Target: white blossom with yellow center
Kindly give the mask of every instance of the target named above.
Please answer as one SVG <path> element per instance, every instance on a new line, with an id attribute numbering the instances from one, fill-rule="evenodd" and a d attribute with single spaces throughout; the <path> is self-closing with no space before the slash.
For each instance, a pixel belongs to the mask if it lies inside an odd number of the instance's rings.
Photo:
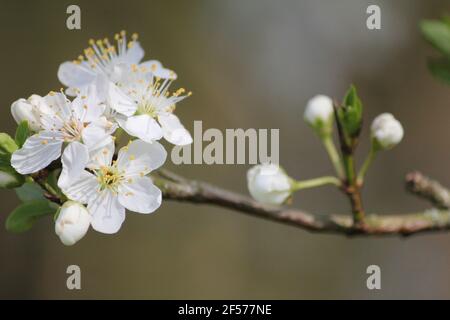
<path id="1" fill-rule="evenodd" d="M 84 50 L 84 54 L 80 55 L 76 60 L 64 62 L 60 66 L 58 72 L 58 77 L 61 82 L 68 87 L 67 92 L 70 95 L 74 95 L 78 92 L 83 92 L 91 84 L 96 84 L 100 95 L 103 96 L 104 92 L 99 81 L 107 80 L 116 83 L 124 79 L 129 71 L 130 66 L 135 64 L 145 68 L 150 69 L 161 78 L 166 78 L 175 74 L 168 69 L 164 68 L 160 62 L 156 60 L 151 60 L 140 63 L 144 56 L 144 51 L 137 40 L 137 34 L 133 34 L 130 41 L 127 41 L 126 32 L 122 31 L 114 36 L 116 44 L 110 42 L 108 38 L 100 40 L 89 40 L 89 47 Z"/>
<path id="2" fill-rule="evenodd" d="M 105 146 L 89 154 L 82 148 L 80 143 L 74 143 L 69 146 L 70 152 L 65 153 L 62 159 L 64 166 L 72 177 L 69 184 L 59 183 L 62 190 L 69 199 L 85 204 L 92 216 L 91 224 L 94 229 L 100 232 L 109 234 L 116 233 L 120 228 L 125 218 L 125 209 L 144 214 L 153 212 L 161 205 L 162 197 L 161 192 L 153 183 L 151 178 L 147 174 L 163 165 L 167 156 L 165 149 L 157 142 L 150 144 L 139 140 L 135 140 L 127 146 L 120 149 L 117 160 L 113 162 L 114 145 L 112 141 Z M 80 171 L 80 162 L 89 169 Z"/>
<path id="3" fill-rule="evenodd" d="M 163 79 L 150 72 L 144 67 L 140 67 L 136 65 L 131 65 L 132 72 L 128 74 L 128 79 L 115 85 L 110 82 L 107 94 L 107 103 L 110 108 L 116 111 L 119 115 L 116 119 L 119 124 L 127 133 L 144 141 L 150 143 L 163 137 L 172 144 L 183 146 L 192 143 L 192 137 L 174 113 L 176 104 L 192 94 L 189 92 L 185 94 L 185 89 L 181 88 L 173 92 L 168 90 L 175 77 Z"/>
<path id="4" fill-rule="evenodd" d="M 12 154 L 11 161 L 12 166 L 21 174 L 28 174 L 36 172 L 46 167 L 53 161 L 57 159 L 61 156 L 62 148 L 64 143 L 82 142 L 84 147 L 88 150 L 95 147 L 103 140 L 107 139 L 116 127 L 102 116 L 105 108 L 104 104 L 99 103 L 94 93 L 87 96 L 78 96 L 72 101 L 68 100 L 63 93 L 58 93 L 52 92 L 43 98 L 42 103 L 46 105 L 46 112 L 39 115 L 40 130 L 26 140 L 22 148 L 16 151 Z"/>

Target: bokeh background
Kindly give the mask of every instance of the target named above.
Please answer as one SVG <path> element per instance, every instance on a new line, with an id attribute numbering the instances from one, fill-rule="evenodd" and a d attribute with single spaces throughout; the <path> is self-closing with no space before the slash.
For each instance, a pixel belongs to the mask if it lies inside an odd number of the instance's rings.
<path id="1" fill-rule="evenodd" d="M 280 128 L 280 163 L 296 178 L 309 178 L 330 173 L 331 167 L 317 139 L 301 119 L 305 102 L 313 95 L 323 92 L 340 100 L 350 83 L 355 83 L 364 102 L 366 124 L 380 112 L 391 112 L 405 125 L 405 140 L 392 151 L 381 154 L 368 175 L 364 196 L 366 210 L 373 212 L 411 212 L 426 209 L 428 204 L 406 193 L 403 184 L 404 174 L 416 168 L 450 186 L 449 148 L 450 88 L 431 78 L 424 62 L 433 52 L 421 38 L 417 26 L 420 19 L 438 17 L 450 8 L 449 2 L 442 0 L 380 0 L 216 1 L 21 1 L 0 1 L 1 73 L 0 79 L 1 131 L 14 133 L 15 125 L 9 111 L 10 103 L 19 98 L 60 88 L 56 75 L 59 63 L 76 58 L 91 38 L 110 36 L 122 29 L 139 33 L 147 57 L 159 59 L 179 73 L 178 85 L 189 88 L 195 94 L 180 104 L 177 111 L 188 128 L 192 129 L 194 120 L 203 120 L 203 128 Z M 216 207 L 167 202 L 152 216 L 129 214 L 120 232 L 112 237 L 92 231 L 74 247 L 64 247 L 55 234 L 51 217 L 41 219 L 30 232 L 18 235 L 0 229 L 0 298 L 54 298 L 233 299 L 450 298 L 450 234 L 429 234 L 406 238 L 346 238 L 342 236 L 315 234 Z M 208 181 L 246 194 L 246 165 L 168 165 L 184 176 Z M 331 186 L 297 194 L 293 205 L 315 212 L 349 212 L 349 206 L 346 198 Z M 372 264 L 380 265 L 382 272 L 382 291 L 369 291 L 366 287 L 366 267 Z M 82 291 L 66 290 L 66 267 L 71 264 L 80 265 L 82 272 Z M 377 3 L 382 9 L 382 30 L 370 31 L 366 28 L 366 7 Z M 69 4 L 79 4 L 82 11 L 82 30 L 66 30 L 66 9 Z M 18 203 L 13 191 L 0 190 L 0 225 Z M 366 127 L 358 155 L 360 162 L 368 149 L 368 131 Z"/>

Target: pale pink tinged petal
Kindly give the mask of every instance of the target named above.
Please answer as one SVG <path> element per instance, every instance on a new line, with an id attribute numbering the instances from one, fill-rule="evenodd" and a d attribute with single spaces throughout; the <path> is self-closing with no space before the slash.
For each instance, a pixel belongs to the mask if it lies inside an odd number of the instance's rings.
<path id="1" fill-rule="evenodd" d="M 61 64 L 59 67 L 57 75 L 60 82 L 67 86 L 67 87 L 80 88 L 88 85 L 95 80 L 95 73 L 90 70 L 83 64 L 77 64 L 68 61 Z"/>
<path id="2" fill-rule="evenodd" d="M 28 138 L 22 148 L 13 153 L 11 159 L 11 164 L 16 170 L 18 172 L 22 174 L 28 174 L 33 173 L 45 168 L 53 161 L 60 157 L 63 140 L 62 135 L 58 132 L 43 131 Z"/>
<path id="3" fill-rule="evenodd" d="M 84 204 L 88 203 L 97 197 L 99 192 L 99 185 L 96 176 L 84 170 L 76 181 L 73 181 L 68 185 L 61 189 L 67 197 L 72 200 L 77 201 Z"/>
<path id="4" fill-rule="evenodd" d="M 89 156 L 90 160 L 87 166 L 90 169 L 98 169 L 102 167 L 111 165 L 115 149 L 114 142 L 111 136 L 107 136 L 107 138 L 92 145 L 89 151 Z"/>
<path id="5" fill-rule="evenodd" d="M 162 193 L 153 183 L 149 177 L 135 177 L 121 184 L 119 188 L 119 202 L 126 208 L 131 211 L 139 213 L 151 213 L 160 207 L 162 200 Z"/>
<path id="6" fill-rule="evenodd" d="M 120 228 L 125 219 L 125 208 L 118 202 L 118 197 L 108 190 L 98 193 L 96 198 L 91 201 L 88 205 L 88 209 L 93 217 L 91 223 L 92 226 L 96 231 L 107 234 L 113 234 L 117 232 Z"/>
<path id="7" fill-rule="evenodd" d="M 129 134 L 149 143 L 160 139 L 163 137 L 163 133 L 162 129 L 155 119 L 147 115 L 139 115 L 137 116 L 133 116 L 128 118 L 126 122 L 125 129 Z"/>
<path id="8" fill-rule="evenodd" d="M 149 143 L 139 140 L 133 140 L 128 146 L 121 149 L 118 154 L 117 165 L 118 169 L 125 171 L 126 176 L 143 176 L 163 165 L 167 157 L 167 152 L 161 144 L 157 142 Z"/>
<path id="9" fill-rule="evenodd" d="M 178 118 L 174 115 L 170 113 L 166 114 L 159 115 L 158 120 L 161 125 L 163 130 L 164 138 L 171 143 L 177 145 L 182 146 L 190 144 L 194 141 L 193 140 L 190 134 L 181 123 Z"/>
<path id="10" fill-rule="evenodd" d="M 88 148 L 84 145 L 80 143 L 75 141 L 70 143 L 65 149 L 62 155 L 61 161 L 62 163 L 62 170 L 60 176 L 58 180 L 58 185 L 62 190 L 67 186 L 73 182 L 77 181 L 80 177 L 86 166 L 89 160 Z"/>
<path id="11" fill-rule="evenodd" d="M 137 104 L 129 97 L 125 94 L 122 90 L 112 83 L 110 83 L 108 89 L 108 93 L 107 98 L 109 106 L 114 110 L 124 115 L 128 116 L 132 116 L 136 112 L 137 108 Z"/>
<path id="12" fill-rule="evenodd" d="M 141 61 L 144 56 L 144 51 L 141 46 L 139 42 L 135 41 L 133 41 L 131 47 L 126 52 L 126 53 L 123 57 L 124 61 L 130 64 L 137 64 Z"/>

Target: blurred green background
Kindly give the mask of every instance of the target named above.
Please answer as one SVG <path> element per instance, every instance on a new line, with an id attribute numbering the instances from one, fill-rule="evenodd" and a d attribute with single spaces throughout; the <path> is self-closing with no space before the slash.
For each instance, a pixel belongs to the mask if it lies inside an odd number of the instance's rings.
<path id="1" fill-rule="evenodd" d="M 296 178 L 310 178 L 331 172 L 331 167 L 317 139 L 301 119 L 305 102 L 313 95 L 321 93 L 340 99 L 351 82 L 355 83 L 364 102 L 366 125 L 380 112 L 391 112 L 405 125 L 405 140 L 393 151 L 384 153 L 378 158 L 368 176 L 364 196 L 366 210 L 373 212 L 409 212 L 427 208 L 428 204 L 406 193 L 403 184 L 404 174 L 416 168 L 450 186 L 449 147 L 450 88 L 432 79 L 426 68 L 425 59 L 434 52 L 421 39 L 417 26 L 420 19 L 438 17 L 450 8 L 448 1 L 440 0 L 380 0 L 218 1 L 21 1 L 0 1 L 1 67 L 0 86 L 1 130 L 11 133 L 16 129 L 8 108 L 15 99 L 60 88 L 56 75 L 59 63 L 76 58 L 91 38 L 110 36 L 122 29 L 139 33 L 147 58 L 156 58 L 178 72 L 177 84 L 193 91 L 194 95 L 180 104 L 176 111 L 188 128 L 192 129 L 194 120 L 203 120 L 203 128 L 280 128 L 280 163 Z M 0 229 L 0 298 L 78 298 L 211 299 L 244 298 L 248 299 L 359 298 L 450 298 L 450 234 L 431 234 L 407 238 L 346 238 L 341 236 L 312 234 L 302 230 L 254 218 L 216 207 L 167 202 L 152 216 L 129 214 L 120 232 L 112 237 L 92 231 L 74 247 L 64 247 L 55 234 L 51 218 L 42 219 L 27 234 L 15 235 Z M 178 173 L 246 193 L 245 165 L 167 165 Z M 315 212 L 348 212 L 347 199 L 331 186 L 297 194 L 293 205 Z M 369 291 L 366 287 L 366 267 L 372 264 L 380 265 L 382 273 L 382 291 Z M 71 264 L 80 265 L 82 275 L 82 291 L 66 290 L 66 267 Z M 69 4 L 79 4 L 82 11 L 82 30 L 66 30 L 66 9 Z M 382 9 L 382 30 L 366 30 L 366 7 L 377 3 Z M 1 225 L 18 202 L 13 191 L 1 190 Z M 369 148 L 367 125 L 358 155 L 360 162 Z"/>

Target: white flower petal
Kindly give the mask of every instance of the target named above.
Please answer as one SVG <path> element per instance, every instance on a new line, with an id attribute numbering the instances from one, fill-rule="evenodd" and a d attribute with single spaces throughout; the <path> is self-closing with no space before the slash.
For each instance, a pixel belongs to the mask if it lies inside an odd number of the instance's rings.
<path id="1" fill-rule="evenodd" d="M 72 102 L 72 108 L 75 114 L 76 118 L 82 122 L 88 123 L 96 120 L 100 118 L 103 114 L 105 110 L 106 106 L 99 101 L 96 97 L 95 90 L 91 85 L 89 91 L 88 89 L 87 95 L 81 94 L 75 98 Z"/>
<path id="2" fill-rule="evenodd" d="M 84 204 L 88 203 L 98 195 L 99 185 L 96 176 L 84 170 L 80 175 L 79 180 L 73 181 L 67 186 L 63 186 L 62 190 L 67 197 L 72 200 L 77 201 Z"/>
<path id="3" fill-rule="evenodd" d="M 83 64 L 76 64 L 72 62 L 67 61 L 67 62 L 62 63 L 59 67 L 57 75 L 61 83 L 68 87 L 77 88 L 81 88 L 90 84 L 95 80 L 95 73 L 90 70 Z"/>
<path id="4" fill-rule="evenodd" d="M 145 214 L 153 212 L 160 207 L 162 200 L 162 193 L 153 183 L 149 177 L 135 177 L 128 182 L 122 183 L 119 188 L 119 202 L 126 208 L 131 211 Z"/>
<path id="5" fill-rule="evenodd" d="M 127 177 L 137 175 L 145 175 L 163 165 L 167 157 L 167 153 L 162 145 L 157 142 L 149 143 L 139 140 L 134 140 L 126 147 L 122 148 L 119 152 L 117 162 L 117 166 L 119 170 L 124 170 Z"/>
<path id="6" fill-rule="evenodd" d="M 139 67 L 144 68 L 145 68 L 145 70 L 149 71 L 154 75 L 152 76 L 158 77 L 162 79 L 171 79 L 176 80 L 177 76 L 175 72 L 169 69 L 163 67 L 162 63 L 157 60 L 150 60 L 144 62 L 139 65 Z"/>
<path id="7" fill-rule="evenodd" d="M 128 49 L 123 57 L 124 61 L 130 64 L 137 64 L 141 61 L 144 56 L 144 51 L 141 46 L 139 42 L 136 41 L 132 41 L 134 42 L 131 42 L 131 47 Z"/>
<path id="8" fill-rule="evenodd" d="M 89 158 L 90 160 L 87 166 L 90 169 L 98 169 L 104 166 L 110 166 L 111 164 L 115 149 L 114 142 L 111 136 L 107 136 L 107 138 L 93 145 L 89 150 Z"/>
<path id="9" fill-rule="evenodd" d="M 175 114 L 168 113 L 159 115 L 158 119 L 160 124 L 161 124 L 164 136 L 165 139 L 173 144 L 181 146 L 192 144 L 193 140 L 190 134 L 181 123 L 178 118 Z"/>
<path id="10" fill-rule="evenodd" d="M 117 126 L 109 121 L 104 117 L 103 117 L 91 123 L 85 128 L 83 129 L 82 134 L 83 143 L 87 145 L 90 149 L 100 142 L 108 138 L 115 130 Z"/>
<path id="11" fill-rule="evenodd" d="M 132 99 L 122 92 L 122 90 L 112 83 L 110 83 L 108 88 L 107 101 L 110 107 L 114 110 L 122 114 L 127 116 L 131 116 L 135 113 L 137 109 L 137 105 Z"/>
<path id="12" fill-rule="evenodd" d="M 120 228 L 125 219 L 125 208 L 118 202 L 118 197 L 108 190 L 98 193 L 96 198 L 88 204 L 88 209 L 92 216 L 91 226 L 97 231 L 108 234 L 112 234 L 117 232 Z"/>
<path id="13" fill-rule="evenodd" d="M 60 176 L 58 180 L 58 186 L 62 189 L 69 185 L 69 184 L 78 180 L 80 176 L 83 172 L 89 160 L 88 148 L 84 145 L 80 143 L 75 141 L 70 143 L 65 149 L 62 155 L 61 161 L 62 163 L 62 170 Z"/>
<path id="14" fill-rule="evenodd" d="M 57 115 L 63 119 L 69 119 L 72 114 L 72 110 L 71 103 L 63 93 L 57 92 L 53 92 L 43 97 L 45 105 L 49 107 L 49 115 Z"/>
<path id="15" fill-rule="evenodd" d="M 11 165 L 21 174 L 28 174 L 36 172 L 47 167 L 50 163 L 58 158 L 61 154 L 61 150 L 63 141 L 62 136 L 59 132 L 43 131 L 28 138 L 22 148 L 13 153 L 11 159 Z"/>
<path id="16" fill-rule="evenodd" d="M 155 119 L 147 115 L 140 115 L 134 116 L 128 118 L 125 124 L 125 129 L 129 134 L 138 138 L 146 142 L 150 143 L 163 137 L 163 133 L 162 129 Z"/>

